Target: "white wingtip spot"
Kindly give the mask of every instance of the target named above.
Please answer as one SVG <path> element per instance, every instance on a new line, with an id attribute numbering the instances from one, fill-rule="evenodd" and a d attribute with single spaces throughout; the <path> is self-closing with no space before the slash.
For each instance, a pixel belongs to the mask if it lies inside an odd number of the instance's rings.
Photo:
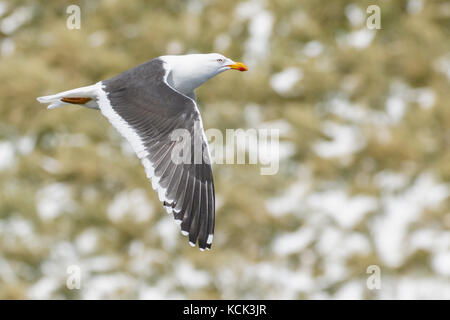
<path id="1" fill-rule="evenodd" d="M 195 243 L 191 242 L 189 242 L 190 246 L 195 247 Z"/>
<path id="2" fill-rule="evenodd" d="M 146 175 L 148 179 L 152 179 L 154 175 L 154 171 L 153 167 L 151 163 L 147 158 L 143 158 L 142 161 L 142 163 L 144 167 L 146 174 Z"/>
<path id="3" fill-rule="evenodd" d="M 213 240 L 213 234 L 210 234 L 207 239 L 207 244 L 212 244 Z"/>
<path id="4" fill-rule="evenodd" d="M 189 232 L 185 231 L 182 230 L 181 233 L 183 236 L 188 236 L 189 234 Z"/>
<path id="5" fill-rule="evenodd" d="M 207 247 L 206 250 L 209 251 L 210 251 L 210 248 Z"/>
<path id="6" fill-rule="evenodd" d="M 201 250 L 202 252 L 206 250 L 204 248 L 200 248 L 200 252 Z"/>
<path id="7" fill-rule="evenodd" d="M 171 207 L 165 207 L 166 212 L 169 214 L 171 214 L 173 212 L 173 208 Z"/>
<path id="8" fill-rule="evenodd" d="M 158 185 L 160 178 L 159 178 L 155 176 L 153 176 L 151 180 L 152 186 L 152 187 L 154 190 L 158 190 L 159 185 Z"/>
<path id="9" fill-rule="evenodd" d="M 179 220 L 175 219 L 175 222 L 177 225 L 181 225 L 182 221 L 183 220 Z"/>
<path id="10" fill-rule="evenodd" d="M 164 202 L 165 198 L 165 194 L 166 190 L 165 188 L 159 187 L 157 191 L 158 193 L 159 200 L 162 202 Z"/>

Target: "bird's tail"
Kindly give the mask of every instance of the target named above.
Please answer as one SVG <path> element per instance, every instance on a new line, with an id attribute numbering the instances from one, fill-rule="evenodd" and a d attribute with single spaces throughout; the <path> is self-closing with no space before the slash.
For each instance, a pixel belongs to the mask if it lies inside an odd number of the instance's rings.
<path id="1" fill-rule="evenodd" d="M 99 109 L 96 101 L 99 84 L 94 85 L 88 86 L 66 91 L 51 95 L 39 97 L 37 99 L 40 103 L 49 104 L 48 109 L 52 109 L 60 107 L 69 104 L 77 104 L 85 106 L 90 108 Z"/>

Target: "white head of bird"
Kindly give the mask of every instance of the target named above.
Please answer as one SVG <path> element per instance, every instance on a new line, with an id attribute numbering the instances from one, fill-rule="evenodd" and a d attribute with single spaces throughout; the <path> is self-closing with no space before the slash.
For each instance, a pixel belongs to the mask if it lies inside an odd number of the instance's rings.
<path id="1" fill-rule="evenodd" d="M 168 64 L 169 64 L 171 70 L 167 80 L 172 86 L 182 93 L 188 95 L 205 82 L 216 75 L 225 71 L 232 69 L 242 71 L 247 71 L 248 69 L 246 65 L 240 62 L 236 62 L 218 53 L 210 53 L 208 54 L 169 55 L 160 58 Z"/>

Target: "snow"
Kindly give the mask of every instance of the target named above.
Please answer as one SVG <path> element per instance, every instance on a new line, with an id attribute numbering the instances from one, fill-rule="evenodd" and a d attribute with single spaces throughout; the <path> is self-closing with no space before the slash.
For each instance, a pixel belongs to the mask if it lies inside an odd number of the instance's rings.
<path id="1" fill-rule="evenodd" d="M 405 239 L 409 225 L 418 219 L 423 210 L 437 206 L 450 195 L 450 187 L 444 184 L 437 183 L 432 175 L 428 173 L 424 173 L 418 177 L 414 184 L 399 194 L 391 194 L 383 197 L 382 202 L 383 214 L 376 217 L 371 228 L 374 233 L 374 237 L 376 248 L 381 258 L 386 265 L 392 267 L 399 267 L 405 258 Z"/>
<path id="2" fill-rule="evenodd" d="M 401 121 L 405 113 L 406 107 L 406 103 L 402 97 L 397 95 L 392 95 L 387 98 L 386 105 L 386 110 L 387 114 L 391 120 L 391 123 L 395 124 Z"/>
<path id="3" fill-rule="evenodd" d="M 307 42 L 304 46 L 302 52 L 305 56 L 310 57 L 310 58 L 319 56 L 323 51 L 324 49 L 324 47 L 321 42 L 315 40 L 313 41 Z"/>
<path id="4" fill-rule="evenodd" d="M 384 192 L 391 192 L 396 191 L 402 188 L 407 184 L 408 180 L 408 176 L 400 173 L 388 170 L 383 170 L 376 174 L 374 178 L 375 184 Z"/>
<path id="5" fill-rule="evenodd" d="M 45 170 L 50 173 L 56 174 L 60 172 L 62 169 L 60 162 L 53 158 L 49 157 L 42 157 L 41 162 L 41 167 Z"/>
<path id="6" fill-rule="evenodd" d="M 72 212 L 76 209 L 76 204 L 72 198 L 72 192 L 71 188 L 67 185 L 62 183 L 55 183 L 48 185 L 39 190 L 36 196 L 36 202 L 37 210 L 39 215 L 42 220 L 51 220 L 56 218 L 62 214 L 66 212 Z"/>
<path id="7" fill-rule="evenodd" d="M 270 80 L 270 83 L 272 87 L 278 94 L 283 95 L 287 94 L 294 86 L 295 84 L 303 78 L 303 74 L 300 68 L 295 67 L 291 67 L 273 75 Z"/>
<path id="8" fill-rule="evenodd" d="M 0 52 L 2 56 L 6 57 L 11 56 L 14 54 L 15 50 L 15 41 L 9 38 L 6 38 L 1 42 L 0 47 Z"/>
<path id="9" fill-rule="evenodd" d="M 352 47 L 356 49 L 362 49 L 366 48 L 370 45 L 376 34 L 376 30 L 371 30 L 364 27 L 363 29 L 354 31 L 340 35 L 337 39 L 339 46 L 347 46 Z"/>
<path id="10" fill-rule="evenodd" d="M 332 218 L 343 228 L 353 228 L 358 222 L 362 220 L 365 215 L 377 208 L 377 202 L 375 198 L 362 195 L 349 196 L 342 190 L 330 190 L 323 192 L 318 192 L 311 194 L 307 201 L 309 206 L 314 210 L 323 212 Z"/>
<path id="11" fill-rule="evenodd" d="M 436 98 L 434 91 L 429 88 L 420 88 L 415 90 L 416 96 L 415 95 L 415 100 L 419 105 L 422 109 L 428 109 L 432 108 L 435 102 Z"/>
<path id="12" fill-rule="evenodd" d="M 244 60 L 250 67 L 254 66 L 268 55 L 270 51 L 270 47 L 269 42 L 272 32 L 274 20 L 274 17 L 272 13 L 264 8 L 265 4 L 264 1 L 254 0 L 243 2 L 238 5 L 235 10 L 235 14 L 239 21 L 249 20 L 248 30 L 249 36 L 244 45 L 245 49 Z"/>
<path id="13" fill-rule="evenodd" d="M 29 289 L 27 293 L 29 299 L 34 299 L 39 300 L 46 299 L 50 299 L 55 296 L 52 295 L 59 289 L 60 284 L 58 280 L 58 279 L 48 276 L 50 277 L 44 277 L 42 278 L 30 288 Z"/>
<path id="14" fill-rule="evenodd" d="M 15 161 L 15 153 L 13 144 L 10 142 L 4 141 L 0 141 L 0 171 L 2 171 L 8 169 L 14 165 Z"/>
<path id="15" fill-rule="evenodd" d="M 326 135 L 331 137 L 332 141 L 319 141 L 314 146 L 314 152 L 321 157 L 326 158 L 341 157 L 350 155 L 362 149 L 366 143 L 364 137 L 356 126 L 351 126 L 341 125 L 327 120 L 322 126 L 322 129 Z"/>
<path id="16" fill-rule="evenodd" d="M 17 151 L 22 155 L 28 155 L 34 150 L 36 142 L 36 137 L 34 136 L 23 136 L 17 141 L 16 146 Z"/>
<path id="17" fill-rule="evenodd" d="M 99 237 L 98 232 L 99 231 L 94 228 L 90 228 L 82 232 L 75 240 L 75 244 L 78 251 L 82 254 L 89 254 L 94 253 L 97 248 L 98 242 Z"/>
<path id="18" fill-rule="evenodd" d="M 131 293 L 133 288 L 137 285 L 136 280 L 132 277 L 122 273 L 114 273 L 112 274 L 97 275 L 89 279 L 89 282 L 85 286 L 85 288 L 82 292 L 82 298 L 88 300 L 111 299 L 118 296 L 127 297 L 127 292 Z"/>
<path id="19" fill-rule="evenodd" d="M 392 299 L 409 300 L 432 299 L 439 299 L 446 300 L 450 299 L 450 284 L 448 278 L 446 279 L 424 277 L 419 275 L 414 275 L 412 276 L 401 276 L 397 278 L 385 277 L 382 281 L 383 290 L 380 290 L 380 299 Z"/>
<path id="20" fill-rule="evenodd" d="M 431 263 L 432 267 L 435 271 L 435 272 L 444 276 L 450 277 L 450 244 L 446 252 L 441 252 L 433 256 Z"/>
<path id="21" fill-rule="evenodd" d="M 106 33 L 103 31 L 96 31 L 88 36 L 88 44 L 92 47 L 98 47 L 104 44 L 104 43 L 106 39 Z"/>
<path id="22" fill-rule="evenodd" d="M 158 223 L 156 226 L 156 230 L 160 237 L 162 242 L 162 247 L 167 250 L 175 248 L 177 243 L 179 242 L 178 239 L 180 232 L 180 228 L 175 222 L 172 215 L 165 215 Z"/>
<path id="23" fill-rule="evenodd" d="M 4 1 L 0 1 L 0 17 L 4 15 L 4 14 L 7 10 L 8 6 L 6 2 Z"/>
<path id="24" fill-rule="evenodd" d="M 112 202 L 109 206 L 107 211 L 109 218 L 113 221 L 117 222 L 127 217 L 131 217 L 134 221 L 139 222 L 144 222 L 149 220 L 153 213 L 153 207 L 149 201 L 147 200 L 146 191 L 142 189 L 136 189 L 129 191 L 124 191 L 117 194 L 114 198 Z"/>
<path id="25" fill-rule="evenodd" d="M 272 249 L 276 254 L 281 255 L 287 255 L 299 252 L 307 246 L 313 241 L 315 234 L 312 229 L 303 228 L 299 228 L 297 231 L 289 233 L 284 234 L 275 238 Z"/>
<path id="26" fill-rule="evenodd" d="M 433 68 L 437 71 L 445 75 L 450 82 L 450 54 L 447 54 L 437 59 L 433 62 Z"/>
<path id="27" fill-rule="evenodd" d="M 346 283 L 342 286 L 338 290 L 333 297 L 333 299 L 340 300 L 352 300 L 363 299 L 363 295 L 364 291 L 363 282 L 358 280 L 354 280 Z"/>
<path id="28" fill-rule="evenodd" d="M 188 289 L 193 289 L 200 288 L 206 286 L 210 282 L 210 278 L 209 274 L 205 271 L 199 270 L 193 267 L 191 263 L 184 260 L 175 263 L 175 270 L 174 274 L 179 283 L 184 287 Z"/>
<path id="29" fill-rule="evenodd" d="M 347 5 L 345 9 L 345 14 L 352 26 L 358 27 L 362 25 L 366 20 L 366 15 L 364 11 L 357 5 L 352 3 L 352 4 Z"/>
<path id="30" fill-rule="evenodd" d="M 217 52 L 223 52 L 228 49 L 232 41 L 231 37 L 227 34 L 223 33 L 224 34 L 219 34 L 216 38 L 214 42 L 214 47 Z"/>
<path id="31" fill-rule="evenodd" d="M 0 31 L 8 35 L 13 33 L 24 24 L 32 18 L 33 12 L 32 8 L 23 6 L 14 10 L 12 14 L 2 19 L 0 25 Z"/>
<path id="32" fill-rule="evenodd" d="M 311 173 L 309 169 L 302 166 L 297 170 L 298 172 L 297 181 L 292 184 L 286 191 L 279 195 L 275 197 L 267 199 L 265 204 L 267 209 L 271 215 L 276 216 L 274 217 L 285 215 L 292 212 L 297 212 L 302 209 L 305 205 L 305 198 L 307 194 L 311 187 Z"/>
<path id="33" fill-rule="evenodd" d="M 408 0 L 407 2 L 407 6 L 406 8 L 408 13 L 415 15 L 421 12 L 423 8 L 423 0 Z"/>

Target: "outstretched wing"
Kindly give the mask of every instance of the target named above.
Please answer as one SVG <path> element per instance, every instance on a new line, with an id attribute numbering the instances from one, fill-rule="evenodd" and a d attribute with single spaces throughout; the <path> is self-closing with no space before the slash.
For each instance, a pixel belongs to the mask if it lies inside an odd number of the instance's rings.
<path id="1" fill-rule="evenodd" d="M 145 168 L 146 173 L 165 208 L 181 224 L 181 232 L 189 238 L 189 242 L 193 247 L 198 242 L 200 249 L 210 249 L 213 238 L 215 213 L 215 198 L 211 162 L 206 139 L 203 130 L 201 117 L 195 101 L 172 88 L 166 81 L 169 72 L 161 59 L 155 59 L 127 71 L 113 78 L 100 82 L 98 103 L 102 113 L 122 135 L 129 141 Z"/>

